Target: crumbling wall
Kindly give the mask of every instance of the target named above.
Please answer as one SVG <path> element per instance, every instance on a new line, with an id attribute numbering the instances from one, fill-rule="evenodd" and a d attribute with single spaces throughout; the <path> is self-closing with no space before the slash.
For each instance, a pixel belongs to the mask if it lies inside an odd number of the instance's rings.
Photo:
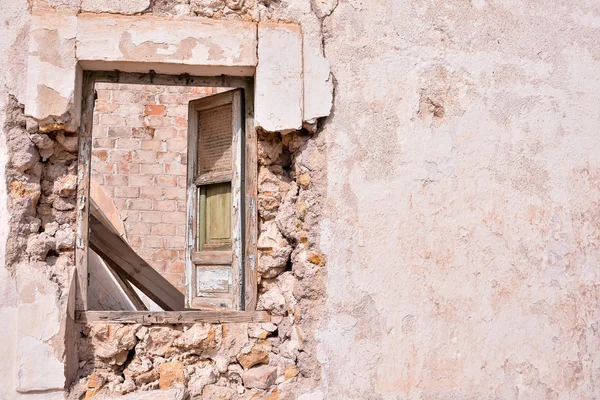
<path id="1" fill-rule="evenodd" d="M 318 111 L 312 113 L 307 125 L 310 131 L 262 132 L 259 143 L 259 257 L 257 268 L 260 274 L 258 309 L 271 312 L 272 320 L 269 324 L 235 324 L 151 326 L 94 324 L 69 331 L 77 334 L 78 358 L 66 356 L 74 347 L 58 340 L 65 338 L 68 291 L 73 269 L 73 233 L 75 213 L 76 135 L 61 129 L 71 126 L 69 113 L 59 115 L 60 124 L 44 124 L 40 129 L 33 120 L 23 118 L 21 106 L 15 101 L 11 109 L 15 116 L 11 120 L 15 128 L 8 125 L 11 156 L 18 157 L 7 167 L 12 232 L 8 243 L 7 266 L 13 271 L 22 271 L 28 277 L 20 282 L 25 285 L 35 282 L 46 287 L 35 292 L 33 307 L 48 306 L 49 322 L 58 324 L 60 331 L 45 329 L 34 349 L 19 348 L 19 353 L 28 358 L 18 362 L 22 392 L 51 397 L 60 396 L 67 377 L 73 372 L 67 361 L 81 360 L 70 396 L 112 395 L 184 384 L 192 394 L 206 398 L 252 398 L 264 393 L 273 398 L 295 397 L 297 393 L 309 390 L 318 384 L 321 374 L 316 357 L 315 332 L 323 299 L 325 257 L 320 253 L 318 225 L 324 170 L 321 140 L 316 132 Z M 248 3 L 246 8 L 228 4 L 235 13 L 213 14 L 211 17 L 229 19 L 234 14 L 255 13 L 251 19 L 265 21 L 278 4 Z M 36 12 L 55 9 L 75 11 L 93 9 L 89 1 L 82 5 L 34 1 L 32 5 Z M 142 8 L 145 13 L 170 14 L 174 11 L 157 1 Z M 135 1 L 126 4 L 98 6 L 101 10 L 128 14 L 127 7 L 138 7 Z M 195 12 L 187 8 L 189 15 L 203 15 L 212 6 L 197 4 Z M 33 267 L 43 272 L 38 282 L 32 273 Z M 309 37 L 314 42 L 321 50 L 321 38 Z M 31 310 L 32 316 L 44 315 L 44 310 Z M 300 12 L 313 16 L 309 6 Z M 38 291 L 46 294 L 44 301 L 40 302 Z M 31 321 L 29 328 L 39 328 L 39 324 Z M 288 18 L 284 21 L 300 22 L 298 18 Z M 33 354 L 42 362 L 33 364 Z M 297 27 L 294 40 L 299 44 Z M 296 58 L 295 63 L 301 66 L 303 61 Z"/>
<path id="2" fill-rule="evenodd" d="M 258 309 L 270 311 L 272 318 L 271 323 L 199 324 L 192 325 L 148 326 L 98 323 L 82 327 L 78 345 L 82 379 L 74 393 L 87 389 L 88 393 L 103 393 L 124 394 L 138 390 L 167 389 L 178 383 L 185 386 L 191 395 L 206 398 L 251 398 L 258 393 L 268 392 L 275 398 L 293 398 L 299 387 L 310 387 L 320 380 L 320 368 L 316 358 L 314 337 L 319 309 L 324 293 L 325 258 L 318 250 L 317 222 L 320 216 L 320 193 L 315 188 L 314 179 L 322 178 L 322 170 L 313 171 L 314 166 L 320 165 L 322 155 L 318 145 L 320 140 L 305 130 L 282 136 L 277 133 L 262 133 L 259 138 L 259 209 L 260 222 L 258 271 L 260 275 Z"/>
<path id="3" fill-rule="evenodd" d="M 17 390 L 24 393 L 43 391 L 49 391 L 48 396 L 58 395 L 67 382 L 65 377 L 71 373 L 73 357 L 66 356 L 73 348 L 67 347 L 64 338 L 73 338 L 73 326 L 68 326 L 67 309 L 73 278 L 76 209 L 77 135 L 63 131 L 41 132 L 35 120 L 24 118 L 23 107 L 12 97 L 7 107 L 4 128 L 8 157 L 6 166 L 7 208 L 10 215 L 9 227 L 10 231 L 6 244 L 6 265 L 11 277 L 15 279 L 18 293 L 17 357 L 16 361 L 17 377 Z M 36 315 L 45 315 L 41 322 Z M 54 365 L 52 369 L 46 370 L 47 365 Z"/>
<path id="4" fill-rule="evenodd" d="M 217 92 L 217 88 L 96 83 L 97 100 L 95 104 L 94 115 L 91 167 L 91 176 L 112 199 L 123 221 L 128 242 L 135 251 L 170 282 L 183 292 L 185 291 L 184 261 L 185 255 L 186 207 L 186 178 L 188 102 Z"/>

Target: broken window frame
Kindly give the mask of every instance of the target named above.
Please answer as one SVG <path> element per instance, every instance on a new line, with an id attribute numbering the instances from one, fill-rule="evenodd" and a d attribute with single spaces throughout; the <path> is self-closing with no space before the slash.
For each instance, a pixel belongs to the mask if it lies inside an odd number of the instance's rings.
<path id="1" fill-rule="evenodd" d="M 102 321 L 107 322 L 154 323 L 231 322 L 258 322 L 270 320 L 268 313 L 256 311 L 257 295 L 257 277 L 256 273 L 257 247 L 257 138 L 253 116 L 253 103 L 254 83 L 252 77 L 223 76 L 203 77 L 185 75 L 175 75 L 155 74 L 152 70 L 148 73 L 125 73 L 117 71 L 83 71 L 81 121 L 79 136 L 77 206 L 76 256 L 77 288 L 76 318 L 84 322 Z M 236 309 L 231 311 L 214 311 L 192 310 L 155 312 L 141 311 L 88 311 L 87 290 L 89 281 L 88 266 L 90 197 L 90 185 L 93 115 L 95 100 L 95 86 L 97 82 L 151 85 L 182 86 L 221 87 L 243 90 L 243 103 L 244 147 L 240 153 L 245 172 L 242 180 L 244 197 L 242 201 L 241 219 L 243 226 L 243 261 L 241 271 L 241 284 L 243 288 Z"/>

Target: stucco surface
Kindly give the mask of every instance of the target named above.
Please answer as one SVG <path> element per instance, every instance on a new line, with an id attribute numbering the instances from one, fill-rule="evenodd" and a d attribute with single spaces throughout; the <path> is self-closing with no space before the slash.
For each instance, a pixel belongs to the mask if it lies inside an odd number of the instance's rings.
<path id="1" fill-rule="evenodd" d="M 325 50 L 336 83 L 333 115 L 326 125 L 328 188 L 321 244 L 328 257 L 327 317 L 320 332 L 320 359 L 324 364 L 325 391 L 328 399 L 587 399 L 599 397 L 599 362 L 598 309 L 600 281 L 598 259 L 600 180 L 600 96 L 600 8 L 597 2 L 535 1 L 349 1 L 342 1 L 324 23 Z"/>

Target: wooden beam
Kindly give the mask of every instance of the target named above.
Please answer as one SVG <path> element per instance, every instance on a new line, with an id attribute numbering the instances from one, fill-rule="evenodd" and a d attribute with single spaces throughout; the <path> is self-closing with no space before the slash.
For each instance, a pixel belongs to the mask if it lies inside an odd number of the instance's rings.
<path id="1" fill-rule="evenodd" d="M 115 269 L 117 273 L 129 280 L 145 294 L 163 309 L 170 311 L 182 310 L 184 306 L 184 295 L 155 270 L 143 259 L 115 232 L 101 223 L 96 216 L 98 209 L 92 211 L 89 219 L 90 233 L 89 244 L 92 249 L 106 261 L 110 267 Z"/>
<path id="2" fill-rule="evenodd" d="M 76 312 L 76 318 L 78 322 L 89 323 L 99 322 L 110 323 L 130 323 L 153 324 L 171 324 L 204 323 L 233 323 L 270 322 L 270 316 L 268 312 L 264 311 L 205 311 L 183 310 L 184 311 L 170 312 L 114 311 L 80 311 Z"/>
<path id="3" fill-rule="evenodd" d="M 247 78 L 243 77 L 229 76 L 222 75 L 220 76 L 213 76 L 201 77 L 184 74 L 180 75 L 171 75 L 148 73 L 128 73 L 117 71 L 95 71 L 93 72 L 86 72 L 97 82 L 117 83 L 130 84 L 155 85 L 213 87 L 225 87 L 236 88 L 244 86 Z"/>
<path id="4" fill-rule="evenodd" d="M 93 111 L 95 99 L 94 81 L 89 73 L 84 73 L 82 99 L 82 109 L 81 120 L 78 138 L 78 161 L 77 184 L 77 217 L 75 261 L 79 281 L 77 295 L 77 309 L 86 310 L 88 307 L 88 267 L 87 263 L 88 243 L 88 221 L 90 182 L 92 137 L 93 117 Z"/>
<path id="5" fill-rule="evenodd" d="M 244 266 L 243 270 L 244 286 L 244 301 L 243 308 L 248 311 L 256 309 L 258 293 L 257 284 L 257 245 L 258 225 L 257 220 L 258 216 L 257 205 L 257 171 L 258 167 L 257 152 L 257 135 L 254 123 L 254 95 L 253 80 L 249 77 L 246 82 L 245 95 L 244 101 L 245 107 L 245 126 L 244 177 L 244 186 L 245 205 L 242 209 L 242 215 L 245 225 L 244 248 L 243 246 L 244 258 Z"/>

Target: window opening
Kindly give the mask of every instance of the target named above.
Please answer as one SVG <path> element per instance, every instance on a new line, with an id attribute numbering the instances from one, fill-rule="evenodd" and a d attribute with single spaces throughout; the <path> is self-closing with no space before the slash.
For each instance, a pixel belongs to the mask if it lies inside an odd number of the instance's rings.
<path id="1" fill-rule="evenodd" d="M 255 282 L 252 272 L 246 273 L 244 259 L 255 260 L 247 244 L 255 240 L 256 232 L 247 237 L 245 229 L 256 226 L 255 216 L 246 219 L 245 206 L 255 207 L 255 194 L 245 197 L 246 183 L 254 184 L 255 176 L 246 177 L 245 155 L 255 161 L 252 147 L 246 148 L 244 129 L 252 110 L 244 107 L 244 90 L 233 87 L 200 87 L 118 83 L 119 77 L 106 73 L 86 73 L 87 97 L 83 103 L 82 128 L 93 121 L 92 136 L 80 138 L 80 153 L 89 151 L 88 176 L 80 186 L 88 187 L 89 220 L 77 241 L 83 245 L 78 247 L 78 270 L 88 272 L 87 304 L 100 310 L 138 311 L 179 310 L 186 308 L 226 311 L 243 310 L 247 298 L 252 299 L 255 291 L 243 292 L 247 282 Z M 126 78 L 146 79 L 142 74 L 124 74 Z M 248 80 L 236 80 L 248 89 Z M 94 94 L 92 102 L 89 94 L 91 86 Z M 160 76 L 164 81 L 176 77 Z M 251 176 L 257 172 L 250 167 Z"/>

